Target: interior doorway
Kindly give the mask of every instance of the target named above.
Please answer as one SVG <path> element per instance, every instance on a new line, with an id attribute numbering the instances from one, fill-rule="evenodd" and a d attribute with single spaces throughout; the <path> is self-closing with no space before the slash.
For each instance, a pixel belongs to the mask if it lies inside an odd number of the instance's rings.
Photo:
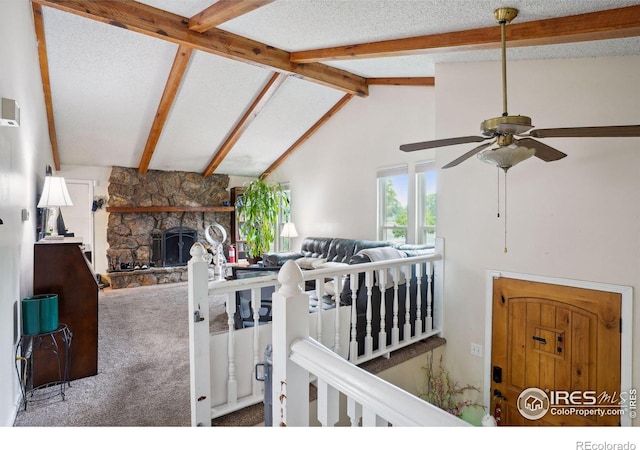
<path id="1" fill-rule="evenodd" d="M 94 195 L 94 180 L 66 179 L 67 188 L 73 204 L 72 206 L 61 207 L 61 212 L 68 232 L 74 233 L 74 237 L 82 239 L 86 253 L 91 263 L 95 268 L 94 261 L 95 256 L 94 245 L 94 220 L 92 208 Z"/>
<path id="2" fill-rule="evenodd" d="M 487 348 L 492 348 L 485 358 L 485 404 L 490 405 L 491 413 L 500 417 L 501 425 L 563 426 L 614 425 L 631 425 L 629 410 L 624 413 L 624 397 L 631 388 L 631 287 L 620 286 L 492 272 L 487 284 Z M 625 326 L 623 317 L 629 318 Z"/>

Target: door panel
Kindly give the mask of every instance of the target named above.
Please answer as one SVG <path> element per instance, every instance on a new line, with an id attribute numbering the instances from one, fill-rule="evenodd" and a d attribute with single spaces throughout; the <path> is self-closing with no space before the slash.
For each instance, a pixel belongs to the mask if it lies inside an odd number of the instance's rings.
<path id="1" fill-rule="evenodd" d="M 536 426 L 571 425 L 619 425 L 619 415 L 584 414 L 592 400 L 582 396 L 585 391 L 612 395 L 620 392 L 620 334 L 621 294 L 505 278 L 494 279 L 493 301 L 492 366 L 502 368 L 502 380 L 492 379 L 491 390 L 496 395 L 493 407 L 500 404 L 500 425 Z M 521 413 L 518 407 L 518 397 L 530 388 L 536 388 L 548 394 L 546 415 L 534 419 Z M 599 401 L 589 409 L 599 408 L 603 402 Z M 618 407 L 609 403 L 610 410 Z M 569 399 L 567 395 L 577 395 Z"/>

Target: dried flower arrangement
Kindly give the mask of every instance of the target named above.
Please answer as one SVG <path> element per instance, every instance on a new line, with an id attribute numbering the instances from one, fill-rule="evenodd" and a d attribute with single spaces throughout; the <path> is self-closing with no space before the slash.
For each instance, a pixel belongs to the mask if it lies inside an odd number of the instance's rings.
<path id="1" fill-rule="evenodd" d="M 484 406 L 469 400 L 460 400 L 460 397 L 466 392 L 471 390 L 480 392 L 479 388 L 469 384 L 462 386 L 452 379 L 448 371 L 443 364 L 443 356 L 440 357 L 439 369 L 437 373 L 433 371 L 433 353 L 431 353 L 429 359 L 429 365 L 423 368 L 426 372 L 426 391 L 420 395 L 421 398 L 434 405 L 458 417 L 460 417 L 464 408 L 469 407 L 479 407 L 484 408 Z"/>

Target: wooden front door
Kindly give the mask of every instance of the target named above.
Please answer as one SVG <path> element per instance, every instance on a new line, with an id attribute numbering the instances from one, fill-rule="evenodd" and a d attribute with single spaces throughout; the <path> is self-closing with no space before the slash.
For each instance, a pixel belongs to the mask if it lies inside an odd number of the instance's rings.
<path id="1" fill-rule="evenodd" d="M 493 286 L 493 314 L 491 368 L 492 414 L 496 415 L 495 406 L 500 405 L 500 425 L 558 426 L 619 425 L 620 421 L 618 403 L 620 399 L 621 324 L 621 294 L 506 278 L 495 278 Z M 549 401 L 544 403 L 539 395 L 543 390 Z M 543 416 L 537 416 L 530 411 L 540 411 Z M 526 401 L 540 404 L 525 405 Z"/>

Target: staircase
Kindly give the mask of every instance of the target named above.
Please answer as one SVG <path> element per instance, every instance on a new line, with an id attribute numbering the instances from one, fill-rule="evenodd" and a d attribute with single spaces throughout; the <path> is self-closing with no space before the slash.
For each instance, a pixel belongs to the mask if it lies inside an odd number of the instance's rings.
<path id="1" fill-rule="evenodd" d="M 446 344 L 446 340 L 443 337 L 433 336 L 421 341 L 417 342 L 394 352 L 390 353 L 388 357 L 381 357 L 362 363 L 359 367 L 373 374 L 378 374 L 390 368 L 394 367 Z M 264 403 L 259 403 L 211 420 L 212 426 L 247 427 L 260 426 L 264 425 Z M 310 384 L 310 401 L 316 400 L 316 390 L 314 386 Z"/>

